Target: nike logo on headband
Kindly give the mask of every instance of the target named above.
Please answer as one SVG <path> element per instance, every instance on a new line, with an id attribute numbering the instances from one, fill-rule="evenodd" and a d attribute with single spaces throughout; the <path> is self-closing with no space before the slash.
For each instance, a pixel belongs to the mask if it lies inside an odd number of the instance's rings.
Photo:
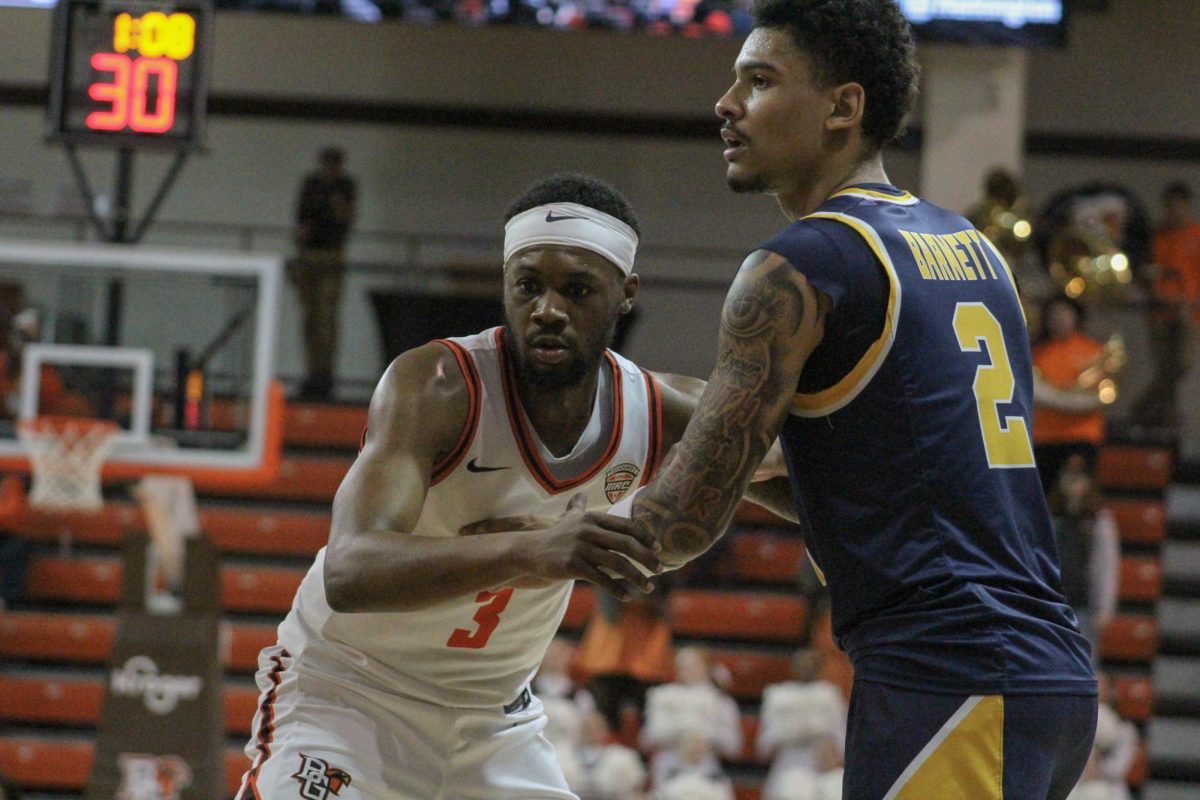
<path id="1" fill-rule="evenodd" d="M 554 215 L 553 211 L 548 211 L 545 220 L 548 223 L 572 219 L 583 219 L 583 217 L 572 215 L 560 215 L 558 216 Z"/>

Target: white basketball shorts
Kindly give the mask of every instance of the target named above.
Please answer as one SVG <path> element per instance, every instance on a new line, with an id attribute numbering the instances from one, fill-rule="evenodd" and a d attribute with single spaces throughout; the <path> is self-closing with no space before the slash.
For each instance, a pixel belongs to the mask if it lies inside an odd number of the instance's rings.
<path id="1" fill-rule="evenodd" d="M 247 751 L 254 763 L 243 779 L 237 800 L 275 800 L 282 798 L 317 800 L 579 800 L 567 787 L 552 745 L 541 734 L 547 722 L 540 701 L 532 697 L 513 710 L 450 708 L 330 680 L 292 669 L 292 658 L 275 646 L 260 653 L 257 681 L 261 694 Z"/>

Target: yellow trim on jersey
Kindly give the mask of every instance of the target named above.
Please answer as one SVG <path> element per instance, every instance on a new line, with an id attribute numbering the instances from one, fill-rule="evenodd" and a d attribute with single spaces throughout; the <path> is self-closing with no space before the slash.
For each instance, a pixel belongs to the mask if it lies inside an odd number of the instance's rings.
<path id="1" fill-rule="evenodd" d="M 895 337 L 895 322 L 899 316 L 901 301 L 901 286 L 894 266 L 878 235 L 870 225 L 854 217 L 834 212 L 817 212 L 804 219 L 831 219 L 846 224 L 861 235 L 883 266 L 889 278 L 889 297 L 882 332 L 850 372 L 832 386 L 812 394 L 797 393 L 792 400 L 791 413 L 806 418 L 826 416 L 848 404 L 862 391 L 877 371 L 890 351 Z"/>
<path id="2" fill-rule="evenodd" d="M 1027 323 L 1024 306 L 1021 300 L 1015 279 L 1011 269 L 1006 260 L 1000 252 L 988 237 L 977 231 L 972 230 L 967 233 L 978 242 L 985 244 L 1003 267 L 1008 276 L 1010 285 L 1018 302 L 1017 303 L 1021 311 L 1023 320 Z"/>
<path id="3" fill-rule="evenodd" d="M 971 696 L 951 717 L 908 766 L 882 800 L 1003 800 L 1003 748 L 1004 704 L 1002 695 Z"/>
<path id="4" fill-rule="evenodd" d="M 901 194 L 897 195 L 859 187 L 851 187 L 834 193 L 831 197 L 852 196 L 867 199 L 889 202 L 901 205 L 916 205 L 920 199 L 903 190 Z"/>

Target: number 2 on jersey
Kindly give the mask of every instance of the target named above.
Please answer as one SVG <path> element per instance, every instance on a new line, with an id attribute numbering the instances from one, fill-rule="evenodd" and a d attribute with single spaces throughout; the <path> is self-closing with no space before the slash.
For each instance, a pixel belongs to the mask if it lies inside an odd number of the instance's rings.
<path id="1" fill-rule="evenodd" d="M 476 603 L 483 603 L 472 618 L 478 627 L 473 632 L 463 628 L 454 629 L 446 644 L 448 648 L 482 649 L 486 646 L 490 637 L 499 624 L 501 615 L 515 590 L 509 586 L 496 592 L 482 591 L 475 598 Z"/>
<path id="2" fill-rule="evenodd" d="M 981 352 L 981 342 L 987 343 L 987 353 L 991 363 L 978 365 L 973 385 L 986 455 L 990 468 L 1034 467 L 1035 463 L 1029 432 L 1024 417 L 1008 416 L 1000 419 L 999 403 L 1012 403 L 1015 382 L 1000 323 L 985 305 L 977 302 L 959 302 L 956 307 L 952 323 L 962 352 Z"/>

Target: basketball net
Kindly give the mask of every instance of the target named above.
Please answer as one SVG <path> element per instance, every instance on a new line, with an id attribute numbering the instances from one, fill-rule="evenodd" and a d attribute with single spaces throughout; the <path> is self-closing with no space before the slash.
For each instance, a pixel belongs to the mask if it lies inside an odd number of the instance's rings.
<path id="1" fill-rule="evenodd" d="M 114 446 L 119 427 L 115 422 L 83 417 L 41 416 L 36 418 L 19 420 L 17 424 L 18 435 L 29 456 L 34 481 L 27 502 L 32 506 L 51 511 L 82 511 L 99 509 L 104 505 L 101 490 L 101 467 Z"/>

